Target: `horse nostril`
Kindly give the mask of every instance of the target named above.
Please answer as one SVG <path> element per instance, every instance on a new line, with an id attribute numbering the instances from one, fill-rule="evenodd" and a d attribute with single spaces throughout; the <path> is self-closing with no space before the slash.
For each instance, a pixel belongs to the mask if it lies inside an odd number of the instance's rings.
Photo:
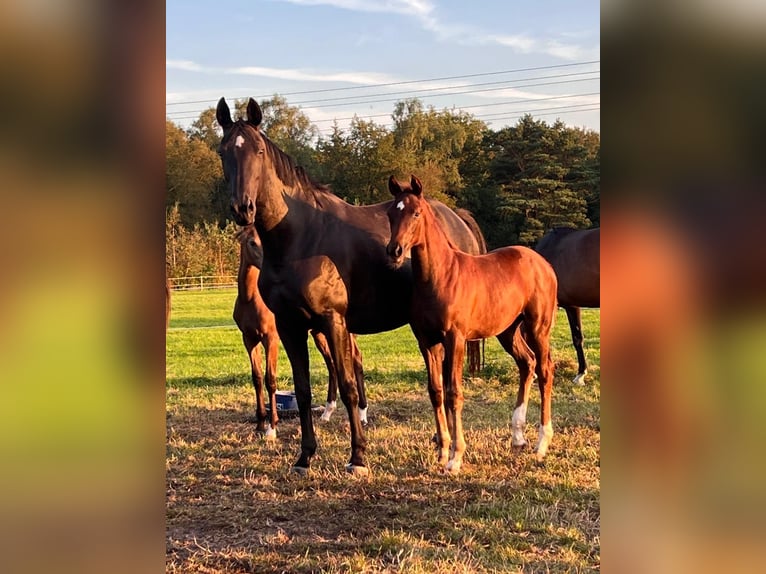
<path id="1" fill-rule="evenodd" d="M 390 257 L 398 259 L 402 254 L 402 249 L 401 245 L 397 244 L 389 244 L 387 248 L 387 252 Z"/>
<path id="2" fill-rule="evenodd" d="M 254 212 L 254 204 L 252 200 L 251 199 L 248 203 L 247 207 L 247 211 L 252 212 Z"/>

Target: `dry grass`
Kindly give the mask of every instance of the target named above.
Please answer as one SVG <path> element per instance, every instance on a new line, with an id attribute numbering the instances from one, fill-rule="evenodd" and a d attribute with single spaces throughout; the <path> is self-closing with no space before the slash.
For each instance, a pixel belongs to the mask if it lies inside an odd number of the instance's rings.
<path id="1" fill-rule="evenodd" d="M 488 363 L 482 378 L 466 381 L 465 423 L 468 447 L 462 472 L 456 477 L 440 474 L 430 440 L 433 433 L 432 417 L 420 370 L 409 367 L 418 354 L 407 330 L 363 338 L 362 347 L 368 369 L 370 424 L 367 434 L 370 478 L 356 479 L 342 471 L 349 454 L 349 435 L 344 408 L 327 424 L 315 419 L 319 449 L 308 478 L 288 472 L 299 451 L 299 426 L 297 418 L 282 419 L 277 440 L 269 443 L 254 432 L 252 417 L 253 393 L 244 367 L 234 377 L 211 372 L 173 376 L 180 367 L 175 356 L 188 354 L 181 332 L 169 337 L 167 423 L 167 572 L 451 572 L 580 572 L 600 569 L 599 517 L 599 414 L 598 311 L 591 311 L 585 325 L 591 374 L 585 388 L 570 385 L 575 365 L 563 314 L 558 321 L 554 353 L 558 363 L 554 399 L 554 440 L 545 462 L 537 465 L 531 452 L 510 453 L 512 401 L 516 390 L 514 369 L 495 341 L 487 342 Z M 531 399 L 526 438 L 534 444 L 540 396 L 535 390 Z M 236 331 L 232 332 L 232 346 L 246 364 Z M 322 402 L 325 378 L 315 386 L 315 401 Z"/>

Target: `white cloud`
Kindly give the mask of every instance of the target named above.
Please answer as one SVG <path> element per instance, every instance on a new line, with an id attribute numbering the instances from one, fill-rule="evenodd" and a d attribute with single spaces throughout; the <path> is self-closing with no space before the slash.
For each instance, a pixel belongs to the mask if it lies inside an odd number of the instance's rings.
<path id="1" fill-rule="evenodd" d="M 195 71 L 197 72 L 204 71 L 202 66 L 199 65 L 194 62 L 187 60 L 176 60 L 166 59 L 166 69 L 172 69 L 188 71 Z"/>
<path id="2" fill-rule="evenodd" d="M 240 75 L 250 75 L 297 81 L 342 82 L 364 85 L 375 85 L 398 80 L 385 74 L 369 72 L 341 72 L 313 71 L 294 69 L 283 69 L 247 66 L 249 67 L 226 68 L 219 71 L 222 73 Z"/>

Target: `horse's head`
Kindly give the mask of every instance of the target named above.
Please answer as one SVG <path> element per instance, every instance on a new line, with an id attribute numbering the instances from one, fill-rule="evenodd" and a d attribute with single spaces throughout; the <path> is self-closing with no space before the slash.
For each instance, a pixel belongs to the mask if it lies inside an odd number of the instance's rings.
<path id="1" fill-rule="evenodd" d="M 231 197 L 231 210 L 236 223 L 240 225 L 253 224 L 255 215 L 255 203 L 260 183 L 263 179 L 265 150 L 266 146 L 259 128 L 262 118 L 262 112 L 256 101 L 250 98 L 247 108 L 247 120 L 232 121 L 229 108 L 223 97 L 217 104 L 216 118 L 223 131 L 223 137 L 218 152 L 222 162 L 224 177 L 230 189 Z"/>
<path id="2" fill-rule="evenodd" d="M 395 267 L 401 266 L 408 255 L 412 247 L 422 242 L 422 205 L 425 201 L 422 195 L 422 185 L 419 179 L 412 174 L 410 185 L 402 184 L 392 175 L 389 179 L 388 186 L 394 200 L 387 213 L 391 229 L 391 237 L 386 249 L 391 263 Z"/>

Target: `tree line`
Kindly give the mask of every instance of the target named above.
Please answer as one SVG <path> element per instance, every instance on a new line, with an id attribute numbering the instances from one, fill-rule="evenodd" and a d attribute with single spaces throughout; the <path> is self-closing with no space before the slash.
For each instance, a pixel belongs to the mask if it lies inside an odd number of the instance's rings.
<path id="1" fill-rule="evenodd" d="M 423 181 L 425 192 L 451 206 L 469 209 L 479 222 L 490 248 L 513 244 L 532 245 L 553 226 L 597 227 L 600 217 L 600 135 L 596 132 L 568 126 L 558 120 L 551 124 L 526 114 L 513 126 L 492 130 L 482 121 L 465 112 L 424 106 L 420 100 L 410 99 L 396 103 L 391 116 L 393 124 L 389 127 L 355 117 L 345 131 L 335 124 L 328 135 L 322 135 L 303 112 L 277 95 L 260 103 L 263 113 L 262 130 L 269 138 L 304 167 L 315 181 L 329 185 L 334 194 L 353 204 L 366 204 L 388 200 L 387 178 L 392 174 L 403 179 L 414 173 Z M 166 258 L 169 277 L 236 274 L 239 247 L 234 238 L 235 227 L 229 216 L 229 199 L 217 153 L 221 135 L 212 106 L 202 112 L 186 131 L 168 119 L 166 123 Z M 247 100 L 236 100 L 234 118 L 244 117 Z"/>

